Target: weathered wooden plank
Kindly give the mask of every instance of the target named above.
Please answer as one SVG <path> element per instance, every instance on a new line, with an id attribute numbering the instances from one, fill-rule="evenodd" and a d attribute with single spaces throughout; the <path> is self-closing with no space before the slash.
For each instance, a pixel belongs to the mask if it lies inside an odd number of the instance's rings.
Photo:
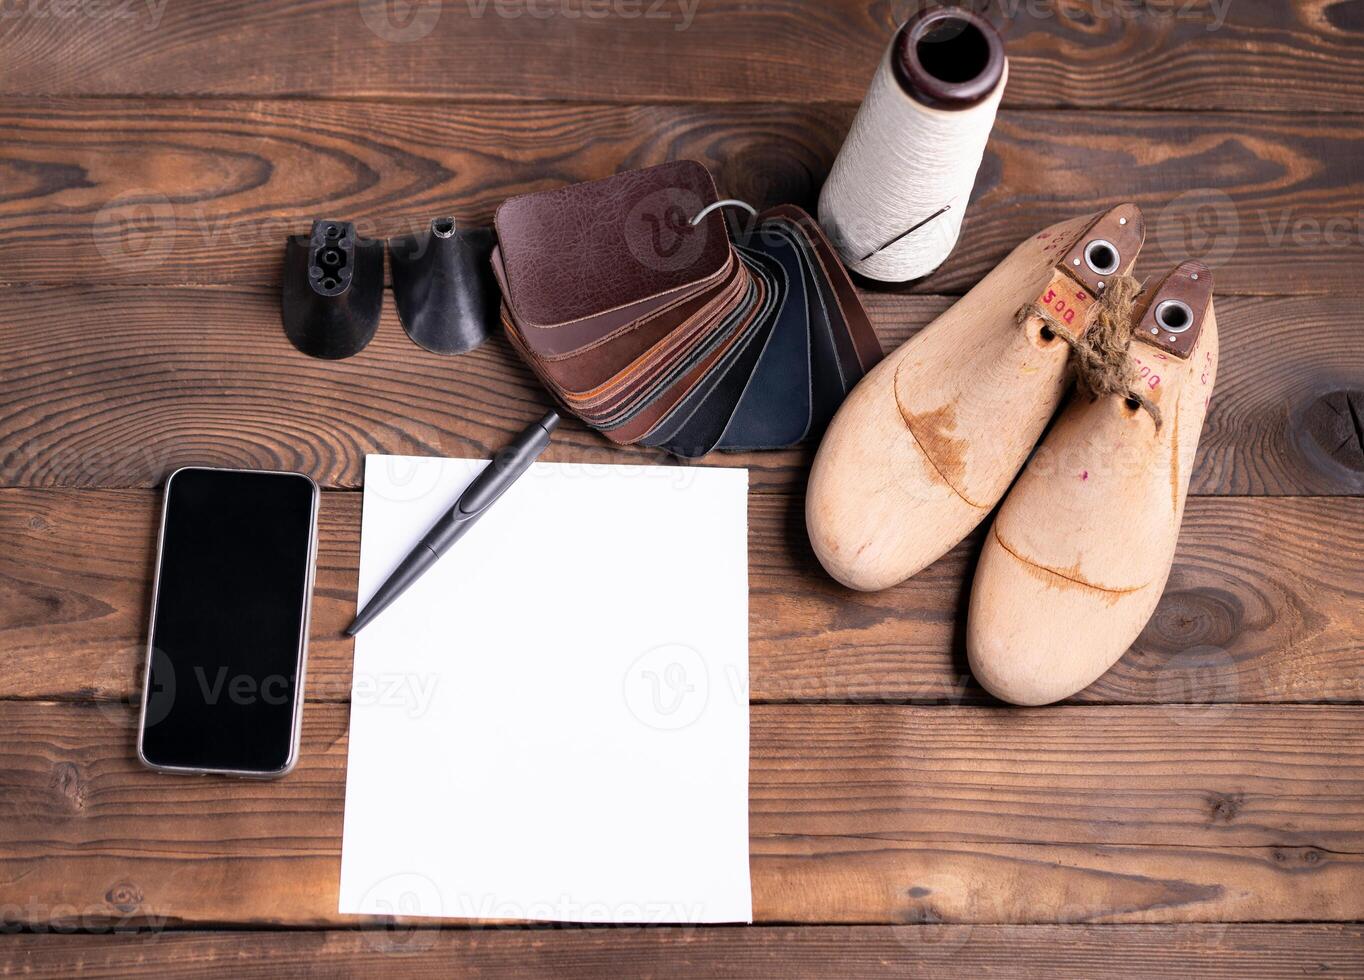
<path id="1" fill-rule="evenodd" d="M 5 324 L 5 352 L 0 364 L 0 486 L 154 487 L 177 465 L 203 463 L 303 470 L 328 487 L 358 487 L 366 452 L 488 456 L 548 405 L 548 397 L 501 337 L 458 359 L 424 353 L 405 337 L 390 301 L 376 338 L 363 353 L 339 363 L 306 358 L 288 343 L 279 324 L 278 296 L 264 290 L 107 287 L 0 287 L 0 323 Z M 1364 393 L 1364 332 L 1357 300 L 1253 299 L 1232 297 L 1217 303 L 1224 356 L 1191 487 L 1195 494 L 1344 494 L 1364 492 L 1364 460 L 1358 416 L 1339 405 Z M 896 346 L 952 303 L 950 298 L 866 294 L 870 314 L 887 349 Z M 752 467 L 752 486 L 764 490 L 802 488 L 811 449 L 713 456 L 708 462 Z M 547 459 L 586 462 L 666 461 L 659 450 L 617 449 L 576 422 L 562 428 Z"/>
<path id="2" fill-rule="evenodd" d="M 1353 853 L 1327 853 L 1311 848 L 1228 848 L 1002 844 L 875 843 L 841 838 L 838 842 L 754 841 L 755 920 L 809 922 L 1143 922 L 1317 920 L 1357 919 L 1364 902 L 1357 901 L 1364 872 Z M 781 886 L 769 901 L 758 885 L 772 879 Z"/>
<path id="3" fill-rule="evenodd" d="M 1026 980 L 1091 980 L 1095 977 L 1184 980 L 1190 976 L 1244 980 L 1314 976 L 1341 978 L 1364 973 L 1364 931 L 1357 925 L 1313 924 L 1076 925 L 928 925 L 896 926 L 760 927 L 742 929 L 652 928 L 483 929 L 155 933 L 140 935 L 20 935 L 0 946 L 0 971 L 32 978 L 114 977 L 201 978 L 229 969 L 240 980 L 304 976 L 369 977 L 398 967 L 406 977 L 571 978 L 624 976 L 817 980 L 921 976 L 968 980 L 997 975 Z"/>
<path id="4" fill-rule="evenodd" d="M 68 94 L 395 96 L 402 98 L 672 100 L 858 100 L 896 24 L 920 5 L 778 0 L 757 6 L 736 0 L 426 0 L 401 8 L 376 0 L 328 0 L 303 6 L 276 0 L 245 5 L 137 0 L 115 3 L 35 3 L 8 6 L 0 28 L 0 91 L 7 95 Z M 975 4 L 1003 28 L 1013 65 L 1005 104 L 1019 106 L 1095 106 L 1359 111 L 1364 106 L 1360 22 L 1351 5 L 1257 0 L 1135 3 L 1005 1 Z"/>
<path id="5" fill-rule="evenodd" d="M 23 100 L 0 106 L 0 283 L 195 283 L 273 287 L 279 280 L 283 240 L 319 216 L 354 219 L 365 234 L 407 233 L 441 213 L 484 222 L 504 197 L 682 157 L 698 158 L 714 171 L 722 193 L 761 205 L 791 201 L 811 208 L 856 108 L 847 103 L 612 105 L 176 100 Z M 1150 275 L 1189 257 L 1205 259 L 1217 274 L 1219 293 L 1361 295 L 1364 258 L 1364 178 L 1356 164 L 1364 119 L 1356 116 L 1077 112 L 1008 111 L 999 116 L 959 245 L 948 262 L 914 290 L 957 295 L 976 282 L 1020 241 L 1059 219 L 1132 199 L 1146 210 L 1151 232 L 1137 272 Z"/>
<path id="6" fill-rule="evenodd" d="M 1364 742 L 1355 708 L 1339 706 L 1237 706 L 1210 713 L 1202 706 L 995 710 L 983 708 L 783 705 L 753 708 L 750 789 L 755 918 L 762 922 L 973 923 L 1320 920 L 1345 921 L 1364 918 L 1364 831 L 1355 817 L 1364 801 Z M 139 769 L 132 751 L 134 713 L 119 705 L 0 701 L 0 765 L 9 787 L 0 802 L 0 909 L 14 922 L 82 926 L 238 923 L 316 925 L 363 922 L 336 912 L 348 715 L 344 705 L 309 705 L 299 768 L 279 782 L 170 777 Z M 448 895 L 442 901 L 474 915 L 508 914 Z"/>
<path id="7" fill-rule="evenodd" d="M 1364 498 L 1195 498 L 1190 501 L 1172 577 L 1161 605 L 1135 646 L 1107 675 L 1072 700 L 1089 703 L 1364 701 L 1360 638 L 1364 636 Z M 750 499 L 750 697 L 762 701 L 900 701 L 983 702 L 988 698 L 970 679 L 960 648 L 965 600 L 979 542 L 975 537 L 905 584 L 878 594 L 854 593 L 824 575 L 805 540 L 799 499 L 759 494 Z M 0 642 L 8 668 L 0 674 L 0 697 L 135 700 L 140 690 L 159 495 L 151 491 L 0 491 Z M 326 493 L 321 512 L 321 536 L 306 693 L 313 700 L 346 701 L 352 682 L 352 641 L 341 634 L 354 612 L 359 544 L 360 494 Z"/>

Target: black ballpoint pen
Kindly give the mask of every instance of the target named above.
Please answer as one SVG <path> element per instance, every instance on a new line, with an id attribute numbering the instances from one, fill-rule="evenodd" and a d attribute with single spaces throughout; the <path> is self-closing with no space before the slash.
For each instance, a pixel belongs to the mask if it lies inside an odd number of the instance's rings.
<path id="1" fill-rule="evenodd" d="M 437 561 L 527 469 L 549 445 L 550 436 L 560 421 L 558 414 L 552 411 L 527 428 L 479 473 L 450 510 L 442 516 L 400 564 L 359 613 L 344 633 L 353 636 L 395 600 Z"/>

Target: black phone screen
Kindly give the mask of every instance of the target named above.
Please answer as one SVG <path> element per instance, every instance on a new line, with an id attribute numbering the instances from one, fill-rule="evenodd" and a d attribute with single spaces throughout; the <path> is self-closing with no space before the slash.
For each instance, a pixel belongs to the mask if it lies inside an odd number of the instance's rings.
<path id="1" fill-rule="evenodd" d="M 315 484 L 299 474 L 185 468 L 172 474 L 166 489 L 140 748 L 144 762 L 154 766 L 267 773 L 285 772 L 293 760 L 295 701 L 304 646 L 316 505 Z"/>

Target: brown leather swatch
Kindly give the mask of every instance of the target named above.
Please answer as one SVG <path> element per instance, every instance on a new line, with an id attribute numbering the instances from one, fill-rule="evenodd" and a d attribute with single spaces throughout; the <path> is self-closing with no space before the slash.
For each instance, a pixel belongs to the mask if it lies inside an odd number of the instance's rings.
<path id="1" fill-rule="evenodd" d="M 648 301 L 719 276 L 731 258 L 730 243 L 721 213 L 714 211 L 694 227 L 689 221 L 718 198 L 707 169 L 695 161 L 684 160 L 584 183 L 507 199 L 496 211 L 495 222 L 500 244 L 504 292 L 516 321 L 526 327 L 557 328 Z"/>

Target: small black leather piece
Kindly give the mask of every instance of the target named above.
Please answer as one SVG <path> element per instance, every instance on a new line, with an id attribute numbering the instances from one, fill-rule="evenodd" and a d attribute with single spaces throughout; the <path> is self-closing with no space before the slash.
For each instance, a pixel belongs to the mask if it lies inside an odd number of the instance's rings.
<path id="1" fill-rule="evenodd" d="M 282 293 L 282 316 L 285 333 L 296 348 L 312 357 L 338 359 L 355 355 L 369 343 L 378 327 L 384 290 L 383 249 L 381 242 L 359 239 L 352 223 L 333 220 L 316 220 L 309 236 L 292 236 L 287 240 Z"/>
<path id="2" fill-rule="evenodd" d="M 777 307 L 772 335 L 754 368 L 752 380 L 743 393 L 716 449 L 735 451 L 789 447 L 800 442 L 810 428 L 812 404 L 810 326 L 806 292 L 806 278 L 799 250 L 779 227 L 759 228 L 742 244 L 778 262 L 784 272 L 785 289 Z"/>
<path id="3" fill-rule="evenodd" d="M 500 291 L 489 262 L 495 241 L 491 227 L 456 228 L 454 218 L 437 218 L 419 235 L 393 237 L 388 243 L 395 301 L 403 327 L 411 339 L 420 346 L 437 354 L 460 354 L 480 346 L 499 322 Z"/>
<path id="4" fill-rule="evenodd" d="M 682 458 L 700 458 L 715 449 L 726 430 L 742 397 L 752 381 L 754 369 L 771 339 L 775 325 L 787 294 L 786 273 L 779 262 L 760 252 L 737 246 L 737 251 L 768 284 L 764 305 L 746 337 L 730 351 L 703 385 L 686 398 L 672 414 L 642 440 L 647 445 L 658 446 Z"/>

